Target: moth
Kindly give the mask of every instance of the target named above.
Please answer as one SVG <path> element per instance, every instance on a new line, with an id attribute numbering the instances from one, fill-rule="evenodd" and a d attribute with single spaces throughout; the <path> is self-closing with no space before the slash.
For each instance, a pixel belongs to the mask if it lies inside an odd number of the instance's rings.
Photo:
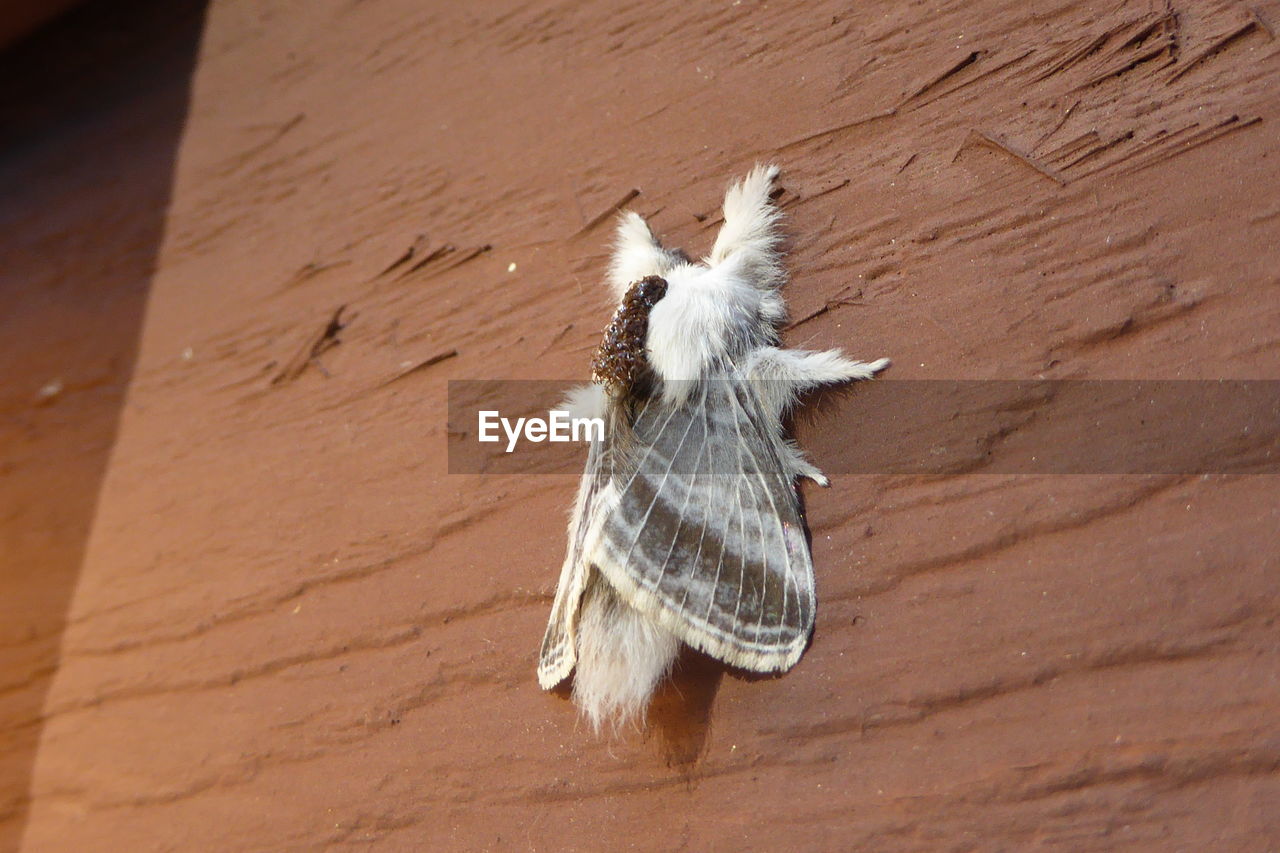
<path id="1" fill-rule="evenodd" d="M 574 671 L 573 700 L 598 732 L 603 722 L 621 723 L 642 716 L 657 685 L 670 671 L 682 642 L 737 668 L 760 672 L 786 671 L 800 659 L 813 628 L 816 608 L 814 576 L 796 484 L 800 477 L 828 486 L 828 480 L 784 434 L 784 418 L 802 392 L 822 386 L 871 378 L 890 361 L 854 362 L 835 350 L 816 352 L 780 348 L 778 330 L 785 317 L 779 212 L 770 199 L 777 166 L 758 166 L 724 196 L 724 221 L 710 255 L 698 263 L 660 244 L 643 218 L 631 211 L 620 218 L 607 282 L 620 302 L 592 364 L 593 383 L 576 390 L 568 403 L 576 416 L 604 418 L 605 440 L 592 443 L 569 525 L 567 550 L 540 655 L 538 678 L 543 689 L 555 687 Z"/>

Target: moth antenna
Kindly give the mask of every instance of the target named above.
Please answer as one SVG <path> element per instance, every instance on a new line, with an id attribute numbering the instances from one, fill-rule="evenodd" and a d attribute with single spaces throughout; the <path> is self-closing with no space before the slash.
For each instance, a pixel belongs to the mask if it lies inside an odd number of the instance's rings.
<path id="1" fill-rule="evenodd" d="M 777 226 L 782 214 L 770 199 L 771 184 L 780 171 L 775 165 L 757 165 L 744 180 L 731 186 L 726 194 L 723 207 L 724 221 L 712 251 L 707 260 L 710 265 L 720 265 L 733 257 L 751 283 L 762 290 L 771 290 L 782 286 L 785 278 L 777 251 L 782 236 Z"/>
<path id="2" fill-rule="evenodd" d="M 685 261 L 681 253 L 664 249 L 642 216 L 632 210 L 620 215 L 615 235 L 614 248 L 608 274 L 608 279 L 614 299 L 621 299 L 633 283 L 650 276 L 664 277 L 672 267 Z"/>

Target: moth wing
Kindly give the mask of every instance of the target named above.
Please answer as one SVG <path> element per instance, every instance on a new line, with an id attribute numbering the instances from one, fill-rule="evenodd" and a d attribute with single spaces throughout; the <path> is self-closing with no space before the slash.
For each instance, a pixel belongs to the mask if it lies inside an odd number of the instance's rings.
<path id="1" fill-rule="evenodd" d="M 605 452 L 598 442 L 590 442 L 587 461 L 575 503 L 569 531 L 569 546 L 561 572 L 551 613 L 541 646 L 538 670 L 539 683 L 545 689 L 550 689 L 568 677 L 576 662 L 576 647 L 575 634 L 578 608 L 589 576 L 590 564 L 584 557 L 584 547 L 593 519 L 600 517 L 598 507 L 609 491 L 609 475 L 604 464 Z"/>
<path id="2" fill-rule="evenodd" d="M 775 427 L 749 384 L 735 379 L 705 382 L 679 406 L 663 405 L 657 397 L 634 418 L 624 463 L 613 466 L 611 486 L 617 497 L 586 534 L 585 557 L 595 564 L 624 599 L 689 644 L 732 665 L 762 672 L 788 669 L 802 654 L 813 625 L 815 606 L 813 572 L 794 482 L 784 467 Z"/>

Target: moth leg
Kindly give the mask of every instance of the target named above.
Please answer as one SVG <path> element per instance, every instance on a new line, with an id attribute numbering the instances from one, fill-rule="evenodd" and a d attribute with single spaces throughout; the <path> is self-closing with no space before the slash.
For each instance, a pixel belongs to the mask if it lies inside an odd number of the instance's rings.
<path id="1" fill-rule="evenodd" d="M 775 289 L 783 283 L 783 273 L 776 249 L 782 237 L 777 227 L 780 213 L 770 200 L 771 183 L 780 171 L 775 165 L 757 165 L 744 180 L 731 186 L 726 194 L 723 207 L 724 221 L 708 260 L 711 265 L 718 265 L 732 258 L 754 284 L 762 289 Z"/>
<path id="2" fill-rule="evenodd" d="M 884 358 L 871 362 L 859 362 L 846 358 L 837 350 L 819 351 L 787 350 L 774 347 L 763 347 L 753 352 L 745 368 L 746 375 L 752 382 L 767 411 L 779 418 L 789 410 L 800 393 L 822 386 L 857 380 L 869 379 L 889 365 L 889 359 Z"/>
<path id="3" fill-rule="evenodd" d="M 625 294 L 630 285 L 648 276 L 655 275 L 665 277 L 670 269 L 685 260 L 681 253 L 664 249 L 654 235 L 645 220 L 637 213 L 630 211 L 620 217 L 616 231 L 613 256 L 608 274 L 608 280 L 615 297 L 620 300 Z"/>
<path id="4" fill-rule="evenodd" d="M 784 464 L 788 465 L 793 477 L 809 479 L 824 488 L 829 486 L 830 482 L 823 472 L 810 462 L 794 443 L 787 441 L 783 445 L 785 455 Z"/>
<path id="5" fill-rule="evenodd" d="M 753 352 L 745 367 L 745 373 L 766 411 L 776 420 L 780 420 L 802 392 L 821 386 L 871 378 L 890 364 L 885 358 L 870 362 L 859 362 L 846 358 L 837 350 L 820 351 L 786 350 L 774 347 L 763 347 Z M 785 446 L 787 457 L 786 462 L 795 476 L 807 478 L 825 487 L 830 483 L 822 472 L 805 459 L 801 451 L 788 442 Z"/>

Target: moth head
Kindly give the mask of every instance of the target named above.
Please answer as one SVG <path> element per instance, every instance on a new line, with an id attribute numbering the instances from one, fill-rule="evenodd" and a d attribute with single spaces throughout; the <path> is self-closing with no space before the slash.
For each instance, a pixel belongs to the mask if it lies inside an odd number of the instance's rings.
<path id="1" fill-rule="evenodd" d="M 642 375 L 649 368 L 646 347 L 650 311 L 667 294 L 667 280 L 652 274 L 630 285 L 604 334 L 603 339 L 591 364 L 593 381 L 604 385 L 612 396 L 621 397 L 631 393 Z"/>
<path id="2" fill-rule="evenodd" d="M 645 318 L 647 323 L 647 314 L 666 293 L 668 285 L 667 281 L 660 276 L 650 275 L 631 285 L 623 299 L 624 306 L 637 306 L 645 312 Z"/>

